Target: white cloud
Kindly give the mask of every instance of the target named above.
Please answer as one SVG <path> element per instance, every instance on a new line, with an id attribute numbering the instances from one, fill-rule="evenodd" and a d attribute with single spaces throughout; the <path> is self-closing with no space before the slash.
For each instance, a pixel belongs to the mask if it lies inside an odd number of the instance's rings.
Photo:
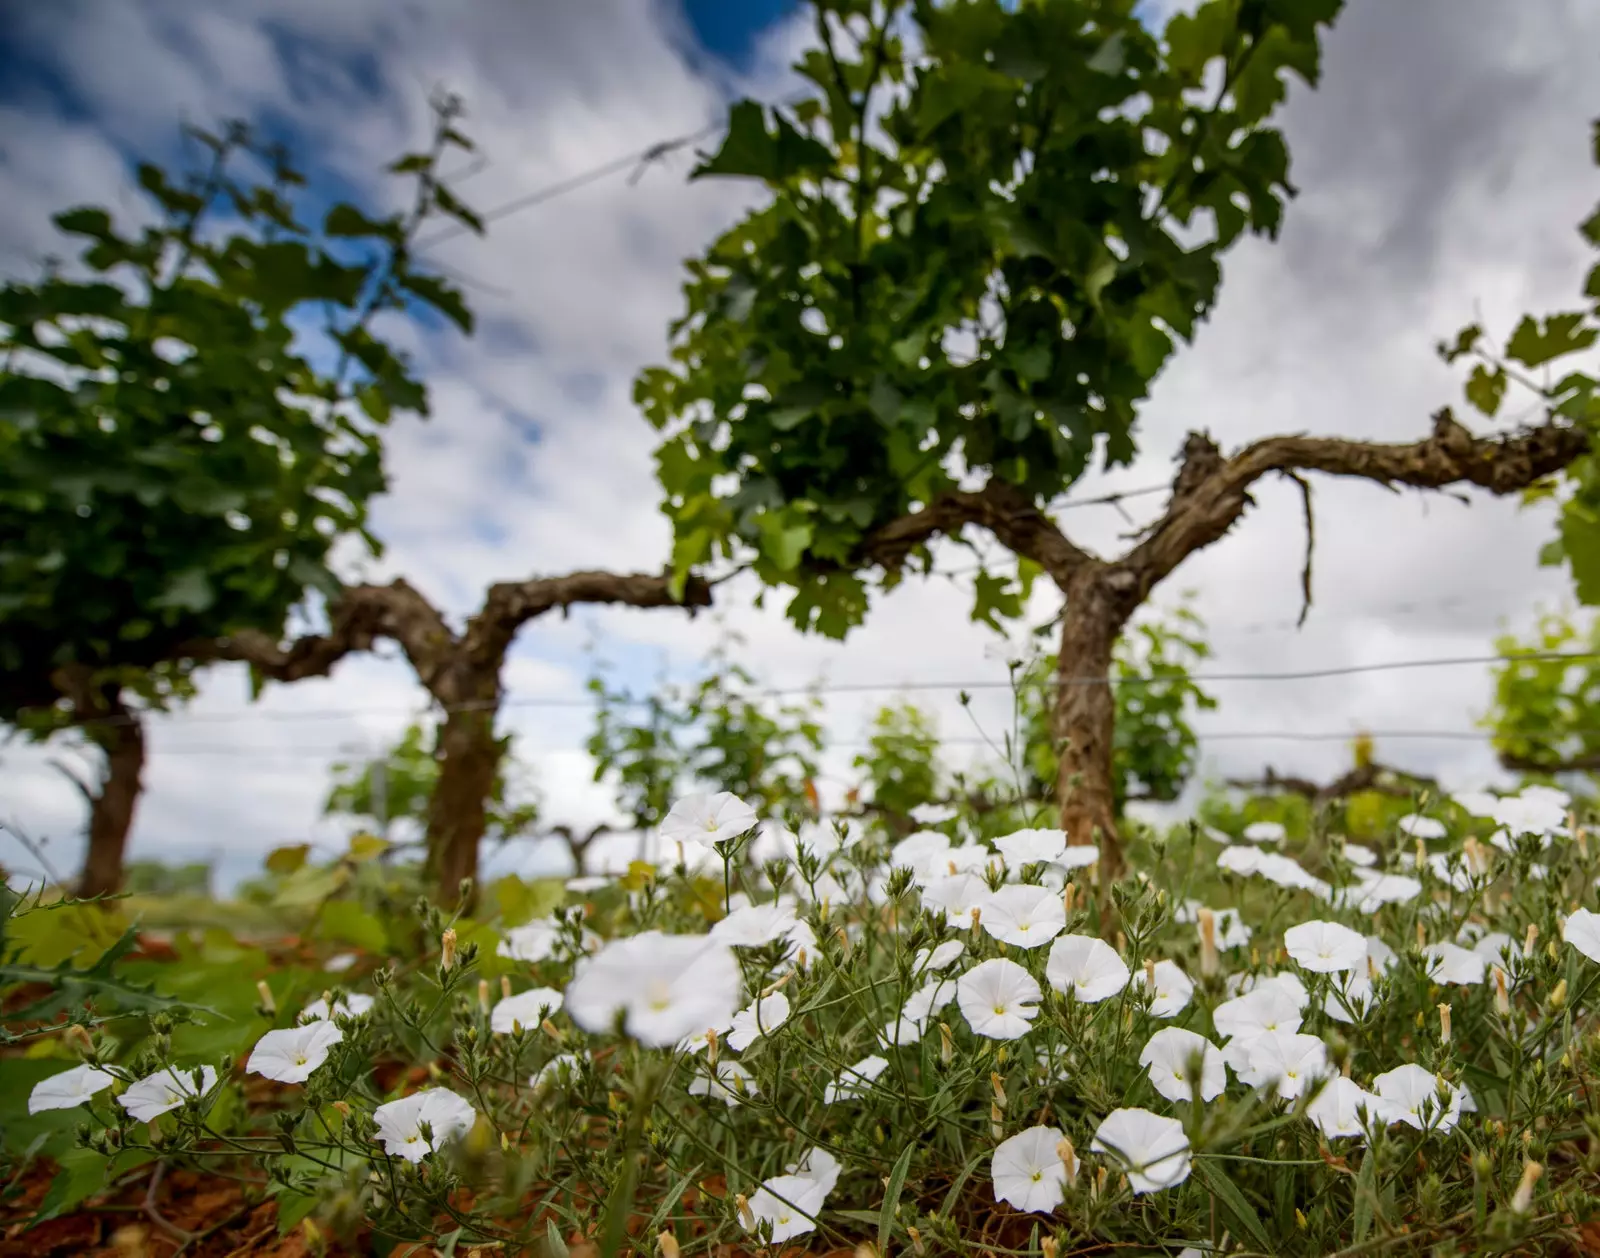
<path id="1" fill-rule="evenodd" d="M 1571 227 L 1596 198 L 1586 127 L 1600 105 L 1582 53 L 1600 32 L 1600 15 L 1573 0 L 1533 17 L 1504 4 L 1353 0 L 1328 46 L 1322 91 L 1293 90 L 1288 125 L 1299 186 L 1280 243 L 1249 242 L 1230 257 L 1220 309 L 1159 382 L 1141 425 L 1143 454 L 1134 468 L 1085 480 L 1080 495 L 1167 481 L 1184 431 L 1205 426 L 1227 447 L 1285 430 L 1403 441 L 1425 433 L 1431 411 L 1458 398 L 1459 377 L 1434 359 L 1432 344 L 1482 311 L 1501 333 L 1521 312 L 1569 305 L 1586 260 Z M 38 97 L 9 108 L 0 183 L 12 211 L 0 231 L 0 267 L 49 246 L 48 212 L 81 200 L 113 201 L 127 182 L 115 146 L 166 146 L 176 119 L 271 110 L 297 129 L 314 127 L 322 157 L 351 182 L 371 188 L 378 164 L 422 133 L 427 88 L 460 90 L 487 166 L 462 188 L 470 203 L 490 208 L 717 118 L 717 88 L 683 58 L 678 30 L 647 0 L 553 6 L 489 2 L 462 12 L 423 5 L 244 3 L 190 22 L 187 7 L 150 0 L 118 6 L 91 28 L 31 9 L 23 43 L 94 115 L 64 122 Z M 390 446 L 394 488 L 375 513 L 390 552 L 373 573 L 408 576 L 461 623 L 490 581 L 586 566 L 659 569 L 670 541 L 653 482 L 653 434 L 629 401 L 633 373 L 664 355 L 666 323 L 679 313 L 681 266 L 756 195 L 743 183 L 684 183 L 693 155 L 680 151 L 629 182 L 620 174 L 495 222 L 486 240 L 457 236 L 430 252 L 493 291 L 469 290 L 483 329 L 477 340 L 427 339 L 436 414 L 397 426 Z M 1218 651 L 1209 672 L 1277 671 L 1487 651 L 1503 617 L 1525 626 L 1535 601 L 1564 594 L 1564 577 L 1534 567 L 1549 516 L 1473 494 L 1473 504 L 1317 480 L 1316 605 L 1304 630 L 1293 632 L 1304 540 L 1296 489 L 1268 482 L 1236 531 L 1180 570 L 1162 597 L 1196 587 Z M 218 852 L 230 877 L 247 871 L 267 847 L 312 835 L 336 844 L 339 827 L 317 820 L 329 761 L 396 736 L 426 699 L 401 661 L 349 660 L 328 680 L 272 690 L 252 707 L 238 670 L 219 669 L 192 710 L 154 722 L 152 764 L 134 841 L 136 855 Z M 550 816 L 587 825 L 613 813 L 584 753 L 585 709 L 518 702 L 578 697 L 592 635 L 614 650 L 635 686 L 649 682 L 659 651 L 681 676 L 713 642 L 713 619 L 592 607 L 529 625 L 508 668 L 506 720 L 534 763 Z M 913 686 L 1005 677 L 959 583 L 914 580 L 876 605 L 867 624 L 844 645 L 794 635 L 781 619 L 782 596 L 755 611 L 748 580 L 724 587 L 719 615 L 749 640 L 744 659 L 770 683 L 797 686 L 824 672 L 834 682 Z M 1361 727 L 1468 730 L 1489 698 L 1486 670 L 1468 667 L 1295 682 L 1218 682 L 1211 730 L 1345 733 Z M 78 802 L 36 751 L 7 749 L 0 767 L 6 810 L 62 847 L 78 824 Z M 1341 742 L 1218 740 L 1204 746 L 1208 772 L 1247 776 L 1263 765 L 1330 777 L 1347 758 Z M 843 692 L 828 697 L 827 789 L 838 797 L 871 712 L 894 692 Z M 1383 759 L 1463 781 L 1493 770 L 1482 743 L 1418 740 L 1379 745 Z M 806 35 L 795 25 L 772 34 L 746 85 L 770 99 L 791 89 L 787 67 Z M 1075 536 L 1103 552 L 1121 549 L 1132 526 L 1108 506 L 1063 515 Z M 950 689 L 916 692 L 949 735 L 971 741 L 978 732 Z M 970 712 L 997 739 L 1010 722 L 1006 694 L 982 689 Z M 1156 495 L 1125 506 L 1142 523 L 1160 506 Z M 941 567 L 968 566 L 970 553 L 944 546 Z M 956 759 L 983 751 L 967 740 L 951 747 Z"/>

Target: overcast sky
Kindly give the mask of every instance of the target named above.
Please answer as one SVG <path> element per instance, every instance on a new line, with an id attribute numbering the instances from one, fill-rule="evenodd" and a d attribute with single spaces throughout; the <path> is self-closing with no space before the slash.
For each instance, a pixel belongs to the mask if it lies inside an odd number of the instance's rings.
<path id="1" fill-rule="evenodd" d="M 1458 399 L 1460 374 L 1438 362 L 1432 346 L 1477 316 L 1502 337 L 1519 315 L 1571 306 L 1589 261 L 1574 228 L 1600 194 L 1588 153 L 1590 119 L 1600 115 L 1600 7 L 1582 0 L 1351 0 L 1327 47 L 1322 89 L 1294 86 L 1284 119 L 1300 190 L 1278 242 L 1249 241 L 1229 256 L 1218 312 L 1162 376 L 1142 417 L 1137 465 L 1080 483 L 1077 497 L 1167 482 L 1184 432 L 1205 426 L 1227 447 L 1287 430 L 1403 441 L 1426 433 L 1431 412 Z M 719 119 L 730 93 L 779 97 L 791 87 L 786 66 L 807 37 L 778 0 L 482 0 L 468 7 L 431 0 L 259 0 L 203 7 L 177 0 L 0 0 L 0 269 L 25 274 L 54 246 L 48 215 L 76 202 L 135 209 L 130 160 L 174 157 L 179 119 L 253 118 L 292 142 L 324 184 L 372 188 L 377 165 L 423 135 L 428 88 L 445 85 L 466 98 L 469 130 L 489 162 L 458 189 L 471 204 L 488 208 Z M 433 420 L 399 425 L 388 446 L 394 486 L 375 513 L 389 552 L 366 576 L 405 575 L 458 619 L 490 582 L 589 566 L 658 570 L 670 545 L 652 474 L 653 433 L 628 400 L 635 371 L 663 357 L 666 324 L 679 313 L 681 268 L 757 195 L 739 183 L 684 182 L 693 157 L 681 152 L 630 181 L 621 174 L 495 222 L 487 237 L 440 244 L 435 256 L 468 279 L 481 335 L 421 338 L 433 392 Z M 1217 654 L 1207 672 L 1289 671 L 1489 652 L 1494 634 L 1567 597 L 1566 578 L 1535 563 L 1551 518 L 1477 495 L 1463 502 L 1319 481 L 1315 606 L 1304 629 L 1294 630 L 1304 539 L 1296 490 L 1269 482 L 1235 534 L 1189 562 L 1162 597 L 1193 589 Z M 330 761 L 391 740 L 427 700 L 402 661 L 358 657 L 327 679 L 274 690 L 251 706 L 240 670 L 214 670 L 189 711 L 156 721 L 134 855 L 217 860 L 223 884 L 255 869 L 263 852 L 286 841 L 337 842 L 342 828 L 318 818 Z M 1457 666 L 1300 681 L 1216 681 L 1220 708 L 1202 719 L 1206 774 L 1338 773 L 1356 729 L 1471 732 L 1488 699 L 1487 669 Z M 504 727 L 515 732 L 555 821 L 612 817 L 609 790 L 593 783 L 583 685 L 590 642 L 638 688 L 663 669 L 684 677 L 716 639 L 716 619 L 586 608 L 527 628 L 508 667 Z M 992 633 L 967 621 L 971 594 L 961 578 L 906 583 L 843 645 L 798 636 L 743 583 L 723 588 L 718 619 L 747 638 L 740 658 L 768 684 L 1004 682 L 1004 648 Z M 0 749 L 0 814 L 45 837 L 58 866 L 75 865 L 83 816 L 76 796 L 38 750 Z M 1494 772 L 1481 741 L 1379 738 L 1384 760 L 1465 786 Z M 869 716 L 894 690 L 829 696 L 827 791 L 842 792 Z M 1116 509 L 1091 505 L 1060 517 L 1077 541 L 1109 554 L 1133 526 Z M 966 759 L 979 732 L 948 690 L 914 691 Z M 1009 698 L 985 690 L 972 710 L 991 736 L 1007 725 Z M 1141 524 L 1163 501 L 1149 494 L 1124 507 Z M 495 860 L 501 869 L 540 860 L 520 852 Z M 941 566 L 968 567 L 971 556 L 950 548 Z M 1056 610 L 1041 589 L 1035 620 Z M 1335 735 L 1293 742 L 1269 734 Z"/>

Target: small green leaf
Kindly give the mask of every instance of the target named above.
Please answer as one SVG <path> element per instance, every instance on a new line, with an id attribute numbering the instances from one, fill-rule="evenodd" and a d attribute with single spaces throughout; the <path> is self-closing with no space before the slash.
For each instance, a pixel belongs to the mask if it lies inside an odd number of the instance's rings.
<path id="1" fill-rule="evenodd" d="M 1506 352 L 1508 357 L 1529 367 L 1537 367 L 1564 355 L 1588 348 L 1600 337 L 1600 329 L 1586 325 L 1586 316 L 1580 312 L 1570 312 L 1548 316 L 1542 323 L 1531 316 L 1524 316 L 1507 343 Z"/>
<path id="2" fill-rule="evenodd" d="M 885 1191 L 878 1222 L 878 1252 L 886 1255 L 889 1251 L 889 1242 L 892 1237 L 896 1211 L 898 1207 L 912 1160 L 917 1148 L 916 1141 L 911 1141 L 904 1148 L 891 1171 Z"/>
<path id="3" fill-rule="evenodd" d="M 1116 31 L 1104 42 L 1086 64 L 1088 69 L 1097 73 L 1114 76 L 1120 74 L 1126 65 L 1126 40 L 1122 31 Z"/>
<path id="4" fill-rule="evenodd" d="M 1507 387 L 1507 378 L 1500 368 L 1489 369 L 1482 363 L 1475 365 L 1465 386 L 1465 395 L 1469 403 L 1486 416 L 1492 417 L 1497 413 Z"/>
<path id="5" fill-rule="evenodd" d="M 1194 1164 L 1197 1176 L 1220 1205 L 1222 1213 L 1235 1233 L 1246 1235 L 1260 1252 L 1273 1253 L 1274 1246 L 1257 1212 L 1226 1172 L 1216 1165 L 1203 1159 L 1197 1159 Z"/>
<path id="6" fill-rule="evenodd" d="M 367 237 L 371 236 L 390 237 L 396 233 L 398 224 L 393 220 L 374 220 L 352 204 L 341 202 L 330 208 L 324 219 L 323 234 L 330 237 Z"/>

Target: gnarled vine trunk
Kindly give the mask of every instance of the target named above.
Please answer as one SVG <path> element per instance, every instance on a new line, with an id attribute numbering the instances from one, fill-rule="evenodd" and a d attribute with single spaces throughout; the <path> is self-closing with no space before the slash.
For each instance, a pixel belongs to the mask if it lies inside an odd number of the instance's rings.
<path id="1" fill-rule="evenodd" d="M 85 791 L 89 808 L 86 852 L 78 884 L 78 895 L 87 898 L 115 894 L 123 887 L 126 848 L 142 788 L 142 774 L 146 757 L 144 732 L 139 715 L 128 708 L 113 690 L 102 705 L 102 715 L 111 718 L 88 728 L 88 736 L 102 752 L 105 760 L 101 782 L 95 791 Z"/>
<path id="2" fill-rule="evenodd" d="M 455 906 L 463 880 L 472 879 L 473 889 L 462 906 L 469 912 L 476 902 L 479 849 L 487 827 L 487 811 L 504 748 L 493 731 L 500 698 L 498 668 L 486 675 L 467 675 L 458 684 L 438 687 L 435 692 L 447 708 L 435 751 L 439 772 L 429 804 L 426 837 L 428 882 L 443 905 Z"/>
<path id="3" fill-rule="evenodd" d="M 1066 609 L 1062 619 L 1053 712 L 1054 733 L 1060 749 L 1057 786 L 1061 823 L 1072 845 L 1099 845 L 1101 879 L 1108 884 L 1119 877 L 1124 867 L 1117 827 L 1113 767 L 1116 703 L 1110 684 L 1113 651 L 1129 612 L 1102 574 L 1096 571 L 1070 583 L 1066 593 Z"/>

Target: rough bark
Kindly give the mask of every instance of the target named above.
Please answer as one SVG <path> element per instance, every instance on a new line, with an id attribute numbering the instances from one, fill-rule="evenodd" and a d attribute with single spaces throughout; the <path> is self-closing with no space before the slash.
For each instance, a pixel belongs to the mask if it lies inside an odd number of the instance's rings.
<path id="1" fill-rule="evenodd" d="M 142 723 L 137 713 L 127 707 L 114 687 L 103 693 L 93 711 L 82 714 L 96 723 L 85 725 L 85 733 L 104 755 L 102 778 L 94 791 L 85 790 L 89 811 L 86 852 L 78 884 L 78 894 L 85 898 L 117 894 L 123 887 L 126 850 L 142 788 L 142 774 L 147 753 Z"/>
<path id="2" fill-rule="evenodd" d="M 1068 585 L 1059 646 L 1052 724 L 1059 751 L 1057 795 L 1062 827 L 1072 845 L 1099 845 L 1101 877 L 1108 883 L 1119 877 L 1124 867 L 1117 825 L 1113 763 L 1115 728 L 1115 698 L 1110 684 L 1114 648 L 1128 617 L 1136 606 L 1121 590 L 1126 588 L 1114 571 L 1097 564 Z"/>
<path id="3" fill-rule="evenodd" d="M 473 879 L 475 898 L 479 846 L 487 825 L 487 806 L 502 753 L 493 731 L 502 695 L 501 675 L 505 657 L 521 627 L 542 614 L 577 604 L 608 603 L 645 608 L 680 606 L 690 610 L 711 606 L 711 586 L 700 578 L 690 578 L 680 598 L 674 598 L 669 575 L 586 571 L 490 586 L 483 605 L 458 635 L 421 593 L 405 582 L 349 587 L 329 609 L 329 630 L 281 646 L 267 635 L 248 632 L 193 647 L 194 658 L 245 661 L 266 678 L 283 681 L 328 674 L 347 653 L 369 650 L 380 637 L 395 641 L 405 653 L 419 679 L 445 714 L 437 749 L 439 775 L 429 809 L 426 866 L 436 893 L 447 904 L 454 904 L 462 880 Z"/>

